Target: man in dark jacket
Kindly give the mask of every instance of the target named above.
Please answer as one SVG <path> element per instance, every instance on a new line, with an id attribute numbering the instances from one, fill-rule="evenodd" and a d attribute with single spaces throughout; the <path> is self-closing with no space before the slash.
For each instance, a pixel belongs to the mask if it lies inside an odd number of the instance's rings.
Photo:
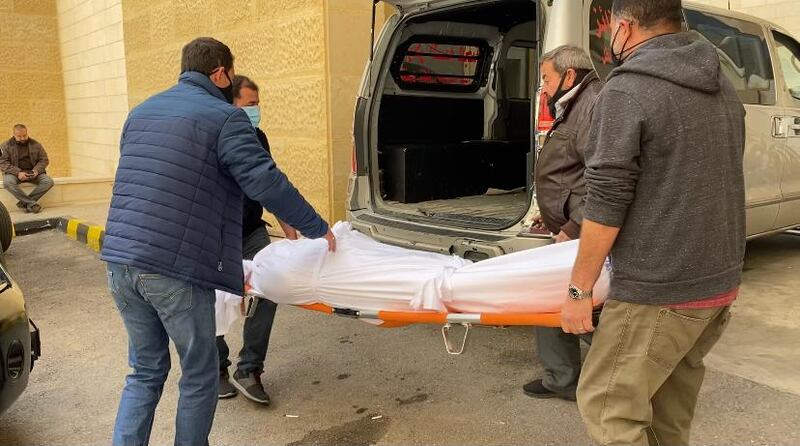
<path id="1" fill-rule="evenodd" d="M 255 308 L 250 316 L 245 319 L 243 330 L 243 345 L 239 355 L 239 360 L 231 383 L 228 367 L 232 364 L 229 358 L 229 348 L 223 336 L 217 336 L 220 365 L 219 398 L 227 398 L 235 396 L 238 390 L 249 399 L 260 404 L 270 405 L 270 398 L 263 386 L 261 378 L 268 348 L 271 331 L 277 307 L 275 303 L 265 299 L 259 299 L 254 302 Z M 270 244 L 270 240 L 263 217 L 263 206 L 258 202 L 245 196 L 244 201 L 244 212 L 242 221 L 243 253 L 245 259 L 252 260 L 256 254 Z M 236 75 L 233 79 L 234 105 L 242 109 L 248 116 L 264 150 L 271 156 L 270 146 L 266 135 L 258 126 L 261 120 L 259 90 L 256 83 L 246 76 Z M 297 239 L 296 229 L 278 219 L 287 239 L 293 240 Z"/>
<path id="2" fill-rule="evenodd" d="M 175 445 L 207 445 L 218 396 L 218 354 L 215 339 L 215 289 L 243 295 L 242 244 L 243 192 L 310 238 L 326 237 L 332 250 L 336 243 L 327 225 L 276 166 L 261 145 L 246 113 L 232 105 L 233 56 L 227 46 L 211 38 L 198 38 L 183 47 L 179 84 L 150 98 L 132 110 L 122 130 L 121 151 L 101 256 L 108 264 L 108 285 L 127 329 L 129 340 L 129 363 L 133 369 L 123 390 L 113 435 L 114 445 L 143 444 L 148 442 L 156 408 L 170 367 L 169 340 L 174 341 L 181 363 L 180 395 L 176 420 Z"/>
<path id="3" fill-rule="evenodd" d="M 592 439 L 599 444 L 689 445 L 691 423 L 704 374 L 703 359 L 724 331 L 741 279 L 745 242 L 744 177 L 744 109 L 734 89 L 721 72 L 716 48 L 697 34 L 681 32 L 682 9 L 680 0 L 615 0 L 612 9 L 612 56 L 622 64 L 611 72 L 594 108 L 588 146 L 586 175 L 587 195 L 579 250 L 562 315 L 562 326 L 566 332 L 580 334 L 593 331 L 591 292 L 610 252 L 612 273 L 609 295 L 580 378 L 577 395 L 579 408 Z"/>
<path id="4" fill-rule="evenodd" d="M 27 126 L 18 123 L 13 130 L 13 137 L 0 145 L 0 169 L 3 174 L 4 187 L 18 200 L 17 207 L 27 212 L 37 213 L 41 211 L 41 207 L 38 202 L 54 185 L 53 181 L 46 173 L 46 169 L 49 164 L 47 153 L 41 144 L 28 136 Z M 22 191 L 19 185 L 28 182 L 37 185 L 29 195 Z"/>
<path id="5" fill-rule="evenodd" d="M 552 233 L 557 243 L 579 238 L 582 220 L 585 192 L 584 172 L 585 168 L 585 150 L 588 136 L 590 110 L 602 86 L 594 71 L 589 57 L 581 48 L 573 46 L 561 46 L 542 56 L 541 70 L 543 90 L 548 97 L 548 105 L 555 120 L 537 157 L 535 172 L 536 199 L 541 213 L 538 221 Z M 545 376 L 522 386 L 527 395 L 538 398 L 549 398 L 556 397 L 574 401 L 581 364 L 580 339 L 575 335 L 566 333 L 560 328 L 538 327 L 536 331 L 538 356 L 545 370 Z"/>

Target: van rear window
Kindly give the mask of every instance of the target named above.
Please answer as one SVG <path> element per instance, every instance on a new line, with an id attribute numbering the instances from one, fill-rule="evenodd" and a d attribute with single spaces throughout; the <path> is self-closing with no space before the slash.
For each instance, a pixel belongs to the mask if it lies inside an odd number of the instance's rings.
<path id="1" fill-rule="evenodd" d="M 484 67 L 490 51 L 484 42 L 466 41 L 443 41 L 439 38 L 422 39 L 418 38 L 400 47 L 393 63 L 392 73 L 395 80 L 402 89 L 414 89 L 456 91 L 475 91 L 481 86 Z"/>

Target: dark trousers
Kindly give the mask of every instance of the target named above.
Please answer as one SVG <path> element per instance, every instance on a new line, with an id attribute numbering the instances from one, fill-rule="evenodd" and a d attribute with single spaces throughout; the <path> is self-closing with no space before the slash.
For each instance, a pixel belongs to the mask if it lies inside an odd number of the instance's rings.
<path id="1" fill-rule="evenodd" d="M 573 391 L 577 388 L 581 367 L 581 359 L 580 338 L 575 335 L 565 333 L 561 327 L 536 327 L 537 350 L 540 362 L 545 370 L 542 384 L 547 389 L 554 392 Z"/>
<path id="2" fill-rule="evenodd" d="M 259 300 L 253 315 L 245 319 L 243 330 L 243 345 L 239 354 L 238 371 L 246 373 L 262 373 L 268 349 L 270 336 L 277 307 L 276 303 L 266 300 Z M 245 259 L 252 260 L 256 254 L 270 243 L 269 236 L 265 227 L 260 227 L 243 240 L 243 254 Z M 229 358 L 229 348 L 223 336 L 218 336 L 216 340 L 219 357 L 219 364 L 220 370 L 227 369 L 232 363 Z"/>
<path id="3" fill-rule="evenodd" d="M 536 327 L 537 349 L 540 362 L 545 370 L 542 386 L 554 392 L 571 391 L 576 390 L 581 370 L 581 355 L 580 340 L 592 345 L 592 334 L 579 335 L 567 334 L 559 327 Z M 596 309 L 595 314 L 595 326 L 597 326 L 597 317 L 599 313 Z"/>

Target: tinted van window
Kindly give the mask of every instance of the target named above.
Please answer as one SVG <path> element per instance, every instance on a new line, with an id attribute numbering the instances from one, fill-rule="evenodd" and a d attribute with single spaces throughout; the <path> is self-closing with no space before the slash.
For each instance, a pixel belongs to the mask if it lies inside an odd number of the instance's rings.
<path id="1" fill-rule="evenodd" d="M 590 8 L 589 17 L 589 35 L 590 55 L 594 66 L 599 76 L 604 80 L 614 67 L 612 62 L 611 47 L 612 32 L 611 15 L 611 8 L 613 0 L 593 0 Z"/>
<path id="2" fill-rule="evenodd" d="M 686 20 L 689 28 L 698 32 L 716 46 L 720 61 L 722 71 L 733 85 L 743 103 L 748 104 L 774 105 L 776 100 L 774 76 L 770 60 L 768 47 L 762 26 L 754 23 L 722 16 L 686 9 Z"/>
<path id="3" fill-rule="evenodd" d="M 612 33 L 611 10 L 613 0 L 592 0 L 589 12 L 589 50 L 591 59 L 596 70 L 601 79 L 605 79 L 610 72 L 615 67 L 612 62 L 611 41 L 613 37 Z"/>
<path id="4" fill-rule="evenodd" d="M 484 67 L 490 52 L 488 45 L 484 42 L 460 41 L 444 41 L 437 37 L 427 38 L 421 37 L 407 43 L 400 47 L 392 67 L 392 75 L 399 86 L 404 89 L 452 91 L 474 91 L 480 88 L 482 82 Z"/>

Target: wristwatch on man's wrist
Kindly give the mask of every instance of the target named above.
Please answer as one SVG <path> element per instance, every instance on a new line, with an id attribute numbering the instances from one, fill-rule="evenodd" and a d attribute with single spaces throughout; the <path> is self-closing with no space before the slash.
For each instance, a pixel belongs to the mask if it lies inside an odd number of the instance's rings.
<path id="1" fill-rule="evenodd" d="M 591 299 L 593 294 L 592 290 L 585 291 L 578 287 L 570 283 L 568 290 L 568 294 L 571 299 L 576 300 Z"/>

